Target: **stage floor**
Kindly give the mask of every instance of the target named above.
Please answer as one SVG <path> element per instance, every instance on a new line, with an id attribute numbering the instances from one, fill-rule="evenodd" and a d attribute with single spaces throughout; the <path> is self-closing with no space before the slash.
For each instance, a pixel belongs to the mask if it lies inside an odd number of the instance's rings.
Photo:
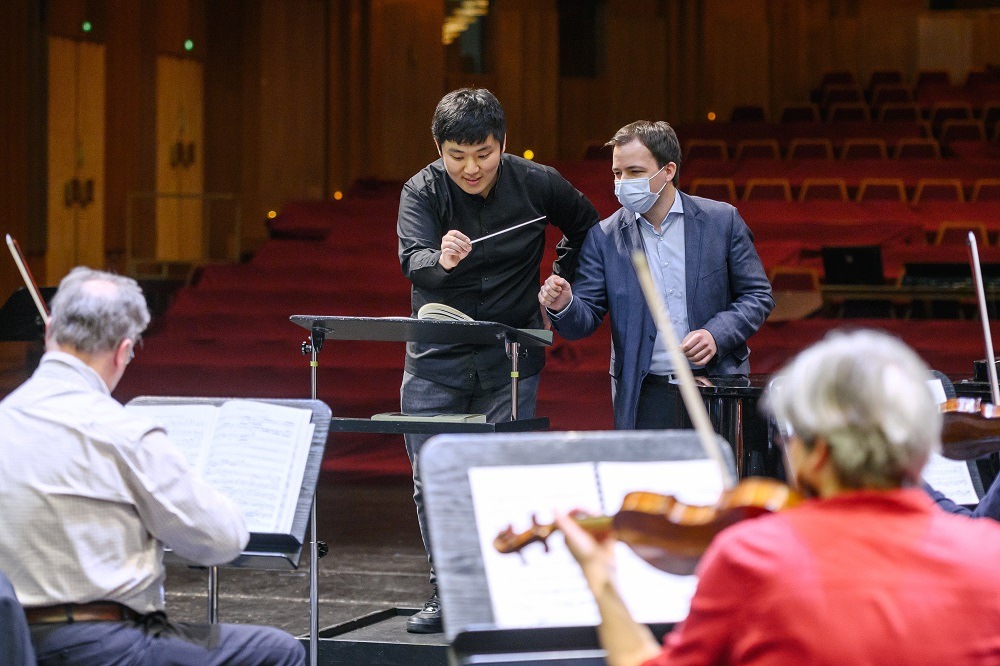
<path id="1" fill-rule="evenodd" d="M 329 545 L 329 553 L 319 561 L 319 625 L 321 629 L 379 610 L 396 607 L 421 607 L 432 591 L 428 581 L 428 566 L 421 540 L 412 499 L 412 482 L 408 479 L 342 482 L 323 473 L 318 492 L 318 536 Z M 298 636 L 309 632 L 309 593 L 308 552 L 306 548 L 298 570 L 285 572 L 221 569 L 219 576 L 219 621 L 224 622 L 272 625 Z M 207 615 L 207 571 L 169 565 L 166 583 L 166 603 L 168 615 L 176 621 L 205 622 Z M 406 641 L 405 631 L 401 631 L 400 641 Z"/>

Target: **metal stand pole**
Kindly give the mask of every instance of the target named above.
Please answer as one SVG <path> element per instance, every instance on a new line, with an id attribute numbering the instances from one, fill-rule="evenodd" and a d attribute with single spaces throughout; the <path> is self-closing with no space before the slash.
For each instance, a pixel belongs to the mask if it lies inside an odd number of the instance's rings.
<path id="1" fill-rule="evenodd" d="M 208 569 L 208 599 L 207 616 L 209 624 L 213 624 L 218 622 L 218 567 L 211 565 Z"/>
<path id="2" fill-rule="evenodd" d="M 512 407 L 512 413 L 511 420 L 517 420 L 518 416 L 518 401 L 519 361 L 519 343 L 515 341 L 509 343 L 510 347 L 512 367 L 511 372 L 511 385 Z"/>
<path id="3" fill-rule="evenodd" d="M 310 541 L 310 618 L 309 651 L 310 666 L 318 666 L 318 641 L 319 621 L 318 598 L 318 565 L 317 508 L 318 486 L 311 506 L 310 523 L 311 534 Z M 318 337 L 315 330 L 311 338 L 311 399 L 317 400 L 318 354 L 322 345 L 322 337 Z"/>

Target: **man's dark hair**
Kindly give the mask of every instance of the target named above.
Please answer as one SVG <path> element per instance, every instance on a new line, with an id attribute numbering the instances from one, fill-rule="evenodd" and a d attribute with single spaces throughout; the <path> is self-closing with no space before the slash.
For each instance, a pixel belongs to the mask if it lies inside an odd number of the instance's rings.
<path id="1" fill-rule="evenodd" d="M 629 124 L 621 128 L 605 145 L 613 147 L 622 146 L 637 140 L 650 150 L 660 167 L 664 166 L 670 162 L 674 162 L 678 166 L 672 181 L 675 187 L 678 185 L 681 162 L 681 150 L 679 141 L 673 128 L 665 121 L 652 121 L 640 120 Z"/>
<path id="2" fill-rule="evenodd" d="M 432 122 L 432 134 L 439 147 L 446 141 L 453 141 L 459 144 L 478 144 L 486 141 L 489 136 L 493 136 L 502 145 L 507 131 L 504 111 L 496 97 L 484 88 L 462 88 L 446 94 L 437 105 Z"/>

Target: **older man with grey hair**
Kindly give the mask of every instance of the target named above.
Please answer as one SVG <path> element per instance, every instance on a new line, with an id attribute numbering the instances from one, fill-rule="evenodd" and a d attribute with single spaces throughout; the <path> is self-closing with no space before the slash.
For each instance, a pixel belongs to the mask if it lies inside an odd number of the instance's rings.
<path id="1" fill-rule="evenodd" d="M 64 278 L 53 300 L 44 356 L 31 378 L 0 402 L 0 510 L 4 524 L 0 534 L 0 569 L 8 575 L 25 610 L 39 664 L 250 664 L 303 665 L 304 649 L 293 637 L 276 629 L 244 625 L 195 625 L 170 622 L 164 612 L 164 545 L 188 560 L 204 565 L 224 564 L 238 556 L 250 537 L 236 505 L 193 473 L 161 427 L 126 411 L 110 394 L 122 377 L 150 317 L 142 291 L 133 279 L 78 267 Z"/>
<path id="2" fill-rule="evenodd" d="M 959 665 L 1000 663 L 1000 525 L 939 511 L 919 486 L 920 470 L 939 441 L 940 416 L 926 383 L 929 370 L 902 342 L 881 333 L 862 331 L 848 334 L 836 333 L 803 352 L 776 379 L 767 401 L 779 422 L 788 425 L 790 471 L 807 500 L 797 507 L 732 526 L 718 534 L 698 566 L 699 581 L 687 619 L 658 646 L 647 628 L 633 621 L 615 588 L 611 544 L 597 542 L 565 515 L 557 519 L 597 601 L 603 619 L 598 631 L 610 664 L 836 664 Z"/>

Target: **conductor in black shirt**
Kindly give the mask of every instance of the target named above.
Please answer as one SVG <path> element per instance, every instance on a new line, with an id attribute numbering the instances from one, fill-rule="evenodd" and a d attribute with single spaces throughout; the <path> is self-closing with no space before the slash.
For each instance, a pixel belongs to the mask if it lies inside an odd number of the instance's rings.
<path id="1" fill-rule="evenodd" d="M 412 282 L 411 297 L 413 317 L 425 303 L 441 303 L 456 308 L 475 320 L 496 322 L 519 328 L 542 328 L 543 322 L 537 300 L 547 224 L 552 224 L 563 232 L 552 271 L 571 281 L 579 252 L 588 231 L 600 218 L 595 208 L 554 169 L 505 153 L 506 129 L 504 110 L 489 90 L 465 88 L 446 94 L 435 109 L 431 132 L 440 157 L 411 178 L 402 189 L 398 218 L 399 256 L 404 275 Z M 479 413 L 492 422 L 511 419 L 510 362 L 502 346 L 443 345 L 408 342 L 401 392 L 401 410 L 408 414 Z M 530 347 L 519 363 L 518 417 L 533 418 L 544 349 Z M 425 546 L 430 552 L 419 470 L 419 452 L 428 435 L 404 435 L 414 474 L 414 500 Z M 436 591 L 421 611 L 407 620 L 408 632 L 431 633 L 442 631 L 434 568 L 431 561 L 431 581 Z M 477 239 L 531 221 L 525 225 L 474 244 Z"/>

